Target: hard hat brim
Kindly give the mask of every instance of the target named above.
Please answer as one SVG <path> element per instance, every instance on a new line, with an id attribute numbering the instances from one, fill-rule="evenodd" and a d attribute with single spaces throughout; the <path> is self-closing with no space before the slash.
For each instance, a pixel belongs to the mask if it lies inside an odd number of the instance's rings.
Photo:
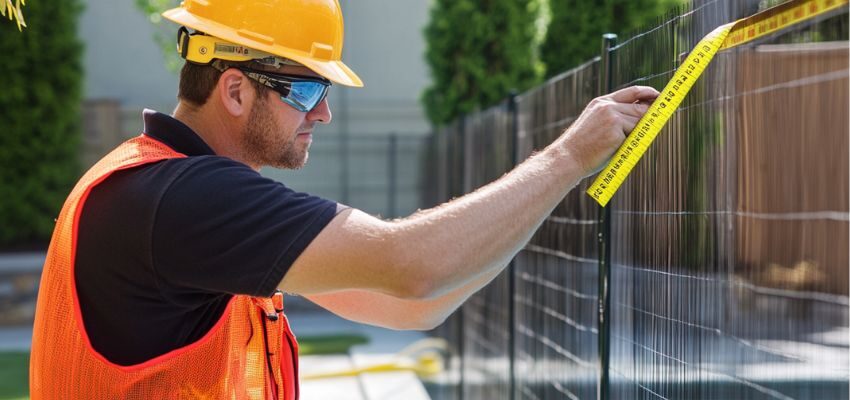
<path id="1" fill-rule="evenodd" d="M 233 29 L 213 21 L 194 15 L 179 7 L 161 13 L 163 17 L 176 23 L 213 36 L 295 61 L 305 66 L 320 75 L 335 83 L 345 86 L 354 87 L 362 87 L 363 83 L 356 73 L 341 61 L 331 60 L 327 61 L 315 59 L 308 54 L 279 45 L 263 43 L 237 34 Z"/>

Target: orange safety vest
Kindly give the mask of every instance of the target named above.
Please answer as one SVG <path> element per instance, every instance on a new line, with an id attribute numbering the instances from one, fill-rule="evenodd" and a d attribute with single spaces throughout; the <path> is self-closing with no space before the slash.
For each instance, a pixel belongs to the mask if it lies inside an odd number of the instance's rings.
<path id="1" fill-rule="evenodd" d="M 205 336 L 196 342 L 137 365 L 127 366 L 116 365 L 94 350 L 85 331 L 76 290 L 74 268 L 79 220 L 82 208 L 91 189 L 116 171 L 171 158 L 187 157 L 148 136 L 142 135 L 124 143 L 92 167 L 78 183 L 66 200 L 56 224 L 42 274 L 36 310 L 30 366 L 30 394 L 32 399 L 284 399 L 298 399 L 297 364 L 297 343 L 283 312 L 282 296 L 280 292 L 271 298 L 233 297 L 219 320 Z"/>

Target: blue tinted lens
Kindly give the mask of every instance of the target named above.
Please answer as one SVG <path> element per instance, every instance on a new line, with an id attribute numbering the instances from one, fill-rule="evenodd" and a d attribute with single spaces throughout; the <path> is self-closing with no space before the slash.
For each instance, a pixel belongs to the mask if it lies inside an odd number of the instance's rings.
<path id="1" fill-rule="evenodd" d="M 326 96 L 331 85 L 330 81 L 320 78 L 307 77 L 256 71 L 241 68 L 239 69 L 250 78 L 264 85 L 273 89 L 281 95 L 281 100 L 301 112 L 308 112 L 314 109 Z"/>
<path id="2" fill-rule="evenodd" d="M 297 81 L 291 83 L 289 94 L 280 98 L 301 112 L 309 112 L 319 104 L 324 98 L 327 91 L 327 85 L 318 82 L 306 81 Z"/>

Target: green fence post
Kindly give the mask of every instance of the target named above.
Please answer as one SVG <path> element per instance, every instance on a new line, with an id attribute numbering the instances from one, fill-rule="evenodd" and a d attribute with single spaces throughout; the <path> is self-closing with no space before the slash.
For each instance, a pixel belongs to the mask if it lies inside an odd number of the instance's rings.
<path id="1" fill-rule="evenodd" d="M 397 172 L 398 166 L 398 134 L 394 132 L 388 135 L 388 177 L 387 192 L 388 196 L 387 201 L 387 216 L 391 218 L 397 218 L 398 216 L 397 210 L 398 182 Z"/>
<path id="2" fill-rule="evenodd" d="M 508 285 L 509 307 L 508 311 L 509 323 L 509 347 L 508 351 L 509 361 L 509 389 L 510 387 L 509 399 L 514 400 L 516 397 L 516 333 L 515 295 L 516 293 L 516 266 L 515 260 L 512 260 L 508 267 Z M 518 163 L 518 138 L 519 132 L 518 117 L 517 90 L 512 90 L 509 95 L 508 102 L 508 111 L 510 115 L 511 131 L 511 168 L 515 167 Z"/>
<path id="3" fill-rule="evenodd" d="M 610 207 L 600 207 L 598 215 L 601 228 L 598 238 L 599 243 L 598 316 L 599 331 L 598 342 L 599 373 L 598 400 L 609 400 L 610 332 L 610 269 L 611 255 L 610 244 L 611 214 Z M 617 35 L 610 33 L 602 35 L 602 40 L 599 87 L 599 95 L 610 93 L 613 88 L 612 74 L 613 58 L 610 49 L 616 45 Z"/>

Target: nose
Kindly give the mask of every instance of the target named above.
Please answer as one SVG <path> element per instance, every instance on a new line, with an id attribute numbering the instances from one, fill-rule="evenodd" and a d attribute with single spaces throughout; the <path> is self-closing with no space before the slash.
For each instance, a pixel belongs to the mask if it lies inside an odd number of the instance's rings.
<path id="1" fill-rule="evenodd" d="M 331 123 L 332 116 L 327 97 L 312 110 L 306 115 L 307 120 L 325 124 Z"/>

